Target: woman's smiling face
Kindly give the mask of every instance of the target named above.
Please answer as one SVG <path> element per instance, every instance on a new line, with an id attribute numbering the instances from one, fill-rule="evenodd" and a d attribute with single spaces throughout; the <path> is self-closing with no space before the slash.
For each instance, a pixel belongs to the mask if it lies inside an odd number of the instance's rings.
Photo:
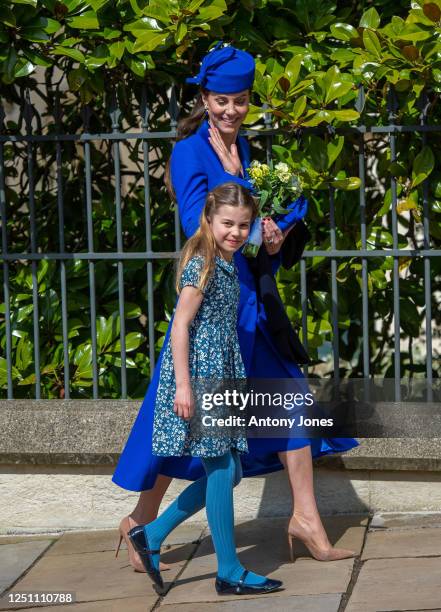
<path id="1" fill-rule="evenodd" d="M 245 90 L 234 94 L 224 94 L 213 92 L 202 92 L 203 102 L 208 109 L 210 124 L 218 128 L 220 132 L 226 135 L 231 135 L 238 131 L 248 112 L 249 106 L 249 91 Z"/>

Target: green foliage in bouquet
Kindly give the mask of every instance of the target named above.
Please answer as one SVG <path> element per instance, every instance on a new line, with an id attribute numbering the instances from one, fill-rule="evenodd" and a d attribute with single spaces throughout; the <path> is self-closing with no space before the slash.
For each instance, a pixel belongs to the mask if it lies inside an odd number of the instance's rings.
<path id="1" fill-rule="evenodd" d="M 271 216 L 277 214 L 284 214 L 290 211 L 282 205 L 285 203 L 290 203 L 301 195 L 302 191 L 302 185 L 298 176 L 291 173 L 288 165 L 284 162 L 265 164 L 254 160 L 248 169 L 248 173 L 255 188 L 259 202 L 259 216 Z"/>

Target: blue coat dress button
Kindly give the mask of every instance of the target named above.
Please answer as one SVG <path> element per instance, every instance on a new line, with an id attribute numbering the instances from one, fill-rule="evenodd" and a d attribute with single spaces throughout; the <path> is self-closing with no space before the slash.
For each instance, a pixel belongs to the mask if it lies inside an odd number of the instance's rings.
<path id="1" fill-rule="evenodd" d="M 256 299 L 255 296 L 250 296 L 247 301 L 249 305 L 254 305 L 256 303 Z"/>

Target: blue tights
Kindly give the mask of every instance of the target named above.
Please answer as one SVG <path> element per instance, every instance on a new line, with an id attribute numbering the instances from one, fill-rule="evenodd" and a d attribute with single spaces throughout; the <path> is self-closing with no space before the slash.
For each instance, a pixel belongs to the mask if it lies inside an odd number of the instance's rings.
<path id="1" fill-rule="evenodd" d="M 241 578 L 244 568 L 238 559 L 235 546 L 234 533 L 233 487 L 240 482 L 242 475 L 241 463 L 236 451 L 231 451 L 219 457 L 201 458 L 207 475 L 189 485 L 167 509 L 156 519 L 144 527 L 151 551 L 159 549 L 163 541 L 171 531 L 184 521 L 206 506 L 206 512 L 218 563 L 218 577 L 230 581 L 237 581 Z M 265 577 L 249 572 L 245 580 L 245 584 L 259 584 L 265 581 Z M 153 559 L 154 564 L 159 568 L 159 554 L 154 554 Z"/>

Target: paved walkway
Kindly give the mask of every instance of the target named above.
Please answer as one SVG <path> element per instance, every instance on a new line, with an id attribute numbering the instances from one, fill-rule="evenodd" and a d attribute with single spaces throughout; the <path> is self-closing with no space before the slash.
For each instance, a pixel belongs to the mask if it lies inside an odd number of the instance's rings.
<path id="1" fill-rule="evenodd" d="M 0 592 L 4 591 L 0 604 L 0 611 L 14 609 L 91 612 L 146 612 L 154 609 L 163 612 L 230 612 L 234 611 L 317 612 L 441 611 L 441 514 L 388 515 L 369 516 L 352 515 L 324 518 L 332 543 L 358 550 L 359 558 L 327 563 L 315 561 L 301 545 L 297 546 L 295 564 L 289 563 L 284 528 L 287 519 L 259 519 L 239 524 L 236 531 L 241 560 L 245 566 L 284 581 L 284 590 L 267 596 L 219 597 L 214 590 L 215 562 L 211 540 L 201 525 L 182 526 L 170 538 L 162 558 L 173 567 L 162 576 L 171 587 L 164 598 L 158 598 L 146 575 L 133 572 L 128 564 L 126 550 L 115 560 L 116 531 L 100 531 L 41 536 L 0 536 Z M 21 593 L 75 592 L 76 604 L 37 607 L 32 603 L 9 603 Z"/>

